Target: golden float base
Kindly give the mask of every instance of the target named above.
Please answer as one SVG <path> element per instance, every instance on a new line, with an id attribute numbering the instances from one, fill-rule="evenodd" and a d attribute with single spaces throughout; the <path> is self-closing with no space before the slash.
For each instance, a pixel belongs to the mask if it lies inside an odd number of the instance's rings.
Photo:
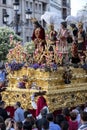
<path id="1" fill-rule="evenodd" d="M 8 77 L 9 81 L 9 85 L 6 91 L 2 93 L 3 100 L 5 101 L 7 105 L 15 105 L 13 104 L 17 101 L 20 101 L 22 105 L 25 109 L 30 108 L 32 108 L 31 104 L 31 100 L 30 96 L 35 92 L 39 92 L 38 87 L 41 87 L 41 90 L 45 90 L 47 92 L 45 96 L 49 107 L 50 111 L 54 111 L 67 106 L 70 107 L 76 106 L 82 104 L 84 104 L 87 100 L 87 75 L 86 71 L 80 68 L 71 68 L 73 77 L 72 76 L 71 83 L 69 84 L 65 84 L 62 77 L 64 69 L 65 68 L 59 67 L 57 72 L 48 72 L 40 71 L 39 69 L 37 70 L 32 69 L 28 68 L 23 68 L 23 69 L 18 71 L 13 74 L 9 74 Z M 26 84 L 26 89 L 23 89 L 17 88 L 17 85 L 19 80 L 23 75 L 27 75 L 28 77 L 28 81 Z M 31 88 L 32 84 L 35 84 L 36 86 L 35 88 Z"/>

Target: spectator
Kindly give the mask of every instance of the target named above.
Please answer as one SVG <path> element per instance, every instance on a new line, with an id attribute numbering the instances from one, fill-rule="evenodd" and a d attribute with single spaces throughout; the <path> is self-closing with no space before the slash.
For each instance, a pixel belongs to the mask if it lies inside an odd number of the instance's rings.
<path id="1" fill-rule="evenodd" d="M 23 127 L 23 123 L 21 122 L 15 122 L 14 128 L 16 129 L 14 130 L 22 130 Z"/>
<path id="2" fill-rule="evenodd" d="M 36 123 L 36 127 L 37 125 L 38 130 L 42 130 L 42 127 L 44 129 L 48 129 L 49 127 L 49 123 L 46 118 L 47 113 L 47 109 L 43 109 L 42 108 L 41 113 L 42 118 L 37 120 Z"/>
<path id="3" fill-rule="evenodd" d="M 27 121 L 25 121 L 23 125 L 23 130 L 32 130 L 32 126 L 31 123 L 30 123 Z"/>
<path id="4" fill-rule="evenodd" d="M 64 116 L 61 114 L 60 114 L 56 116 L 56 124 L 58 124 L 61 128 L 61 124 L 63 120 L 64 122 L 66 120 Z"/>
<path id="5" fill-rule="evenodd" d="M 23 123 L 27 121 L 28 122 L 31 124 L 33 129 L 31 130 L 37 130 L 35 122 L 35 120 L 32 115 L 29 111 L 25 111 L 24 113 L 25 121 L 24 119 Z"/>
<path id="6" fill-rule="evenodd" d="M 83 111 L 81 114 L 81 121 L 82 125 L 77 129 L 79 130 L 87 130 L 87 112 Z"/>
<path id="7" fill-rule="evenodd" d="M 85 106 L 84 111 L 87 112 L 87 103 L 86 101 L 84 108 Z"/>
<path id="8" fill-rule="evenodd" d="M 28 115 L 32 114 L 28 111 L 24 111 L 24 118 L 25 118 L 23 122 L 21 123 L 23 123 L 28 120 Z"/>
<path id="9" fill-rule="evenodd" d="M 16 110 L 14 113 L 14 118 L 16 122 L 20 122 L 24 121 L 24 111 L 21 107 L 21 103 L 20 102 L 16 102 L 15 106 Z"/>
<path id="10" fill-rule="evenodd" d="M 67 107 L 63 109 L 62 113 L 68 122 L 70 118 L 70 111 Z"/>
<path id="11" fill-rule="evenodd" d="M 6 130 L 14 130 L 14 122 L 11 118 L 8 118 L 5 120 Z"/>
<path id="12" fill-rule="evenodd" d="M 77 116 L 76 121 L 77 121 L 79 126 L 81 125 L 81 119 L 79 111 L 77 109 L 73 109 L 72 112 L 75 112 Z"/>
<path id="13" fill-rule="evenodd" d="M 49 130 L 49 122 L 47 120 L 43 120 L 42 123 L 42 130 Z"/>
<path id="14" fill-rule="evenodd" d="M 68 130 L 69 126 L 68 122 L 66 121 L 62 121 L 61 124 L 61 130 Z"/>
<path id="15" fill-rule="evenodd" d="M 49 130 L 61 130 L 60 126 L 56 124 L 53 122 L 54 120 L 53 114 L 52 113 L 48 113 L 50 114 L 46 114 L 48 115 L 46 116 L 48 121 L 49 121 Z"/>
<path id="16" fill-rule="evenodd" d="M 8 117 L 7 111 L 4 109 L 5 105 L 5 102 L 4 101 L 0 101 L 0 116 L 2 116 L 5 121 Z"/>
<path id="17" fill-rule="evenodd" d="M 76 121 L 77 116 L 76 112 L 71 112 L 70 115 L 69 126 L 69 130 L 77 130 L 78 128 L 78 121 Z"/>
<path id="18" fill-rule="evenodd" d="M 6 127 L 3 119 L 0 115 L 0 130 L 6 130 Z"/>

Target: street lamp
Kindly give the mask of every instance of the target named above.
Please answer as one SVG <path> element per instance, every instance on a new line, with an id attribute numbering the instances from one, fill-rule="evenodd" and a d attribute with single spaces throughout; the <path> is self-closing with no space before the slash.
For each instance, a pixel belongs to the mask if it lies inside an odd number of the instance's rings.
<path id="1" fill-rule="evenodd" d="M 27 25 L 27 23 L 21 20 L 19 22 L 18 15 L 19 8 L 19 4 L 20 3 L 17 2 L 13 3 L 15 14 L 15 15 L 14 19 L 15 17 L 14 22 L 13 20 L 10 24 L 6 24 L 8 23 L 8 18 L 9 16 L 6 11 L 6 14 L 4 14 L 4 20 L 6 25 L 10 27 L 15 27 L 16 31 L 15 29 L 16 34 L 18 34 L 18 26 L 24 26 L 26 23 Z M 32 12 L 31 12 L 29 8 L 28 11 L 27 9 L 25 13 L 26 15 L 26 20 L 29 20 L 31 17 Z"/>
<path id="2" fill-rule="evenodd" d="M 18 13 L 17 13 L 19 10 L 19 4 L 20 3 L 17 2 L 13 3 L 15 14 L 15 24 L 16 30 L 16 34 L 18 34 Z"/>
<path id="3" fill-rule="evenodd" d="M 15 2 L 14 4 L 13 2 L 14 10 L 15 11 L 19 11 L 19 2 Z"/>
<path id="4" fill-rule="evenodd" d="M 4 15 L 4 21 L 6 25 L 7 25 L 9 14 L 8 16 L 7 11 Z"/>
<path id="5" fill-rule="evenodd" d="M 31 15 L 32 13 L 29 8 L 27 11 L 26 9 L 26 18 L 27 20 L 31 19 Z"/>

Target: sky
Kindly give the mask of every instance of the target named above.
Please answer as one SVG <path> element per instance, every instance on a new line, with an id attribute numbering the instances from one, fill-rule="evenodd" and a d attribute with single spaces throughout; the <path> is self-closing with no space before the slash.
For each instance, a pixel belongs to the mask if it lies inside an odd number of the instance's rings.
<path id="1" fill-rule="evenodd" d="M 76 16 L 77 11 L 83 8 L 87 2 L 87 0 L 71 0 L 71 15 Z"/>

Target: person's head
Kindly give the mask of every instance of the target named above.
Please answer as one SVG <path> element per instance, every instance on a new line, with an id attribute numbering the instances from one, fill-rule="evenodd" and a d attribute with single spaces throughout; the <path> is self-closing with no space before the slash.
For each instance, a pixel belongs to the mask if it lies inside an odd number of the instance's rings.
<path id="1" fill-rule="evenodd" d="M 83 24 L 84 23 L 80 22 L 78 24 L 78 29 L 82 29 L 83 28 Z"/>
<path id="2" fill-rule="evenodd" d="M 87 107 L 87 101 L 84 106 L 85 107 Z"/>
<path id="3" fill-rule="evenodd" d="M 15 130 L 22 130 L 23 126 L 23 123 L 21 122 L 15 122 Z"/>
<path id="4" fill-rule="evenodd" d="M 23 126 L 23 130 L 32 130 L 32 126 L 30 122 L 26 121 L 27 122 L 24 122 Z"/>
<path id="5" fill-rule="evenodd" d="M 70 113 L 70 117 L 72 121 L 76 120 L 77 116 L 77 113 L 73 111 L 71 112 Z"/>
<path id="6" fill-rule="evenodd" d="M 35 122 L 34 118 L 32 114 L 28 114 L 26 120 L 27 121 L 31 123 L 32 125 L 33 126 Z"/>
<path id="7" fill-rule="evenodd" d="M 0 101 L 0 107 L 3 108 L 5 107 L 5 102 L 4 101 Z"/>
<path id="8" fill-rule="evenodd" d="M 16 109 L 20 107 L 21 107 L 21 103 L 20 102 L 16 102 L 14 106 L 15 108 Z"/>
<path id="9" fill-rule="evenodd" d="M 56 116 L 56 123 L 59 125 L 61 125 L 61 122 L 65 120 L 65 117 L 62 115 L 60 114 Z"/>
<path id="10" fill-rule="evenodd" d="M 81 111 L 81 121 L 83 122 L 87 122 L 87 112 L 83 111 L 82 113 Z"/>
<path id="11" fill-rule="evenodd" d="M 61 124 L 61 129 L 64 130 L 68 130 L 69 126 L 68 122 L 67 121 L 63 121 Z"/>
<path id="12" fill-rule="evenodd" d="M 32 114 L 28 111 L 24 111 L 24 118 L 26 119 L 29 114 Z"/>
<path id="13" fill-rule="evenodd" d="M 62 115 L 69 116 L 70 114 L 70 112 L 68 108 L 66 108 L 68 107 L 64 108 L 62 112 L 64 114 Z"/>
<path id="14" fill-rule="evenodd" d="M 50 26 L 50 30 L 54 30 L 54 25 L 52 23 Z"/>
<path id="15" fill-rule="evenodd" d="M 72 112 L 75 112 L 78 116 L 79 112 L 77 109 L 76 109 L 73 109 Z"/>
<path id="16" fill-rule="evenodd" d="M 73 28 L 75 28 L 77 26 L 73 23 L 72 23 L 69 25 Z"/>
<path id="17" fill-rule="evenodd" d="M 52 113 L 48 113 L 46 117 L 49 122 L 53 121 L 54 119 L 54 117 Z"/>
<path id="18" fill-rule="evenodd" d="M 61 27 L 64 28 L 62 29 L 67 28 L 67 22 L 61 22 Z"/>
<path id="19" fill-rule="evenodd" d="M 78 107 L 77 105 L 76 110 L 78 110 L 79 113 L 83 112 L 82 111 L 82 109 L 79 105 Z"/>
<path id="20" fill-rule="evenodd" d="M 6 126 L 3 118 L 0 116 L 0 130 L 6 130 Z"/>

